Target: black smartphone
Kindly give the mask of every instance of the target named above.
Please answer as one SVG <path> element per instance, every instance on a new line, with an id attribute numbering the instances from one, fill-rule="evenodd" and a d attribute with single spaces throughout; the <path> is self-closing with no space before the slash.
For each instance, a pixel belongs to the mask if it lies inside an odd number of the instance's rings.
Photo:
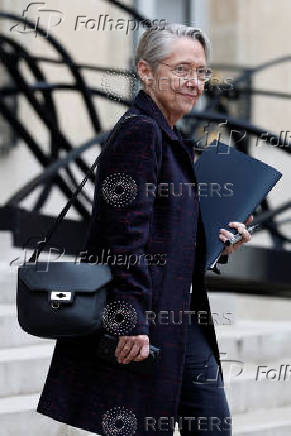
<path id="1" fill-rule="evenodd" d="M 118 344 L 119 340 L 118 336 L 114 336 L 109 334 L 105 334 L 101 336 L 98 342 L 96 350 L 96 356 L 110 364 L 115 366 L 119 368 L 123 368 L 140 374 L 153 374 L 156 370 L 157 363 L 160 358 L 160 349 L 151 344 L 149 346 L 149 354 L 147 358 L 140 361 L 131 361 L 127 364 L 119 363 L 115 355 L 115 351 Z"/>

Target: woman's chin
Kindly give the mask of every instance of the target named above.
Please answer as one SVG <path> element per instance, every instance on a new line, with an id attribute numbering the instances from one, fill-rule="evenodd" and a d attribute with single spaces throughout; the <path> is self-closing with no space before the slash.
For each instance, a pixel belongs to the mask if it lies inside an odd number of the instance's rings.
<path id="1" fill-rule="evenodd" d="M 195 100 L 190 100 L 187 102 L 181 102 L 180 107 L 182 112 L 187 113 L 196 105 L 197 101 Z"/>
<path id="2" fill-rule="evenodd" d="M 179 105 L 184 108 L 191 108 L 196 104 L 198 99 L 197 99 L 196 95 L 195 97 L 190 97 L 182 95 L 178 93 L 177 94 L 177 102 L 179 102 Z"/>

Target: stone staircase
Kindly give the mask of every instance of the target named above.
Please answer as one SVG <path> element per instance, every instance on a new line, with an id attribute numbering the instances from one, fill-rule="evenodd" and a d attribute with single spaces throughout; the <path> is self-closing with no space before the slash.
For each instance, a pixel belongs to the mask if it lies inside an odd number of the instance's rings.
<path id="1" fill-rule="evenodd" d="M 281 436 L 291 434 L 291 399 L 290 395 L 291 363 L 290 337 L 291 333 L 291 322 L 245 320 L 240 322 L 230 328 L 218 326 L 216 329 L 221 353 L 227 353 L 222 358 L 222 365 L 224 370 L 225 388 L 233 418 L 233 434 L 239 436 L 260 436 L 264 435 Z"/>
<path id="2" fill-rule="evenodd" d="M 233 419 L 233 436 L 284 436 L 291 434 L 291 401 L 289 376 L 291 365 L 291 309 L 291 301 L 276 300 L 276 314 L 281 309 L 284 314 L 283 321 L 277 316 L 276 321 L 272 320 L 272 300 L 263 299 L 264 304 L 260 306 L 259 298 L 239 296 L 239 307 L 244 309 L 243 315 L 237 311 L 233 325 L 217 325 L 216 329 L 220 348 L 225 381 L 225 388 Z M 0 436 L 20 436 L 24 434 L 31 436 L 88 436 L 93 434 L 53 420 L 40 414 L 35 411 L 48 369 L 55 342 L 28 335 L 19 327 L 16 316 L 15 297 L 17 267 L 9 265 L 9 261 L 21 254 L 20 250 L 8 249 L 0 264 L 0 432 Z M 220 307 L 230 303 L 232 297 L 235 302 L 237 297 L 226 295 L 210 296 L 212 310 L 218 300 Z M 269 377 L 261 373 L 258 381 L 256 377 L 258 365 L 266 365 L 265 370 L 275 369 L 269 373 Z M 279 368 L 287 369 L 285 379 L 278 379 Z M 251 319 L 247 319 L 246 310 L 250 306 Z M 2 247 L 3 237 L 0 233 L 0 242 Z M 180 435 L 177 430 L 175 436 Z"/>

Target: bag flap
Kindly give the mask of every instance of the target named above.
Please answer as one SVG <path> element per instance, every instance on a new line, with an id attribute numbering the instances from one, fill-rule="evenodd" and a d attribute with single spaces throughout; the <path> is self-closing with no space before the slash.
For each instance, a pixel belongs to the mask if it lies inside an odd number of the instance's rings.
<path id="1" fill-rule="evenodd" d="M 69 262 L 38 262 L 35 264 L 25 264 L 18 268 L 18 279 L 20 279 L 32 290 L 48 290 L 79 291 L 94 292 L 112 279 L 111 271 L 108 265 L 104 264 L 77 263 Z"/>

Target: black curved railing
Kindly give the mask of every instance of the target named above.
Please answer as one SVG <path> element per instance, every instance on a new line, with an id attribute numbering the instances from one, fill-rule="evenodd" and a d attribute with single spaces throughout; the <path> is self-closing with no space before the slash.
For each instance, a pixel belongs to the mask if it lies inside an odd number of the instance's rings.
<path id="1" fill-rule="evenodd" d="M 98 72 L 107 73 L 109 69 L 95 65 L 77 63 L 59 41 L 38 25 L 38 33 L 50 46 L 59 57 L 53 58 L 32 55 L 19 41 L 0 33 L 0 61 L 13 83 L 0 88 L 0 113 L 16 134 L 18 138 L 23 140 L 43 170 L 16 192 L 12 194 L 0 209 L 0 230 L 11 230 L 14 236 L 13 245 L 31 248 L 35 245 L 34 238 L 26 239 L 21 235 L 42 234 L 55 218 L 39 213 L 48 200 L 52 187 L 56 185 L 69 200 L 78 182 L 70 167 L 73 162 L 84 176 L 90 168 L 83 157 L 84 151 L 96 146 L 101 148 L 109 132 L 103 132 L 95 102 L 96 97 L 109 101 L 113 100 L 126 108 L 131 104 L 131 98 L 120 97 L 117 92 L 113 94 L 101 88 L 87 86 L 82 73 L 87 70 Z M 222 125 L 225 132 L 232 135 L 234 146 L 246 153 L 250 153 L 250 137 L 263 135 L 266 143 L 277 140 L 281 150 L 287 154 L 291 152 L 291 146 L 277 135 L 251 124 L 251 95 L 263 95 L 273 98 L 291 99 L 291 94 L 254 89 L 253 84 L 255 74 L 274 65 L 291 61 L 291 56 L 285 56 L 252 68 L 241 66 L 217 64 L 210 65 L 216 71 L 229 71 L 239 73 L 238 77 L 232 81 L 230 87 L 210 84 L 205 88 L 206 104 L 205 111 L 194 111 L 183 118 L 181 132 L 185 141 L 190 141 L 198 154 L 203 153 L 203 147 L 198 146 L 202 128 L 211 123 L 218 126 Z M 75 92 L 80 94 L 93 128 L 93 136 L 91 140 L 77 147 L 73 147 L 69 139 L 61 127 L 59 121 L 53 95 L 60 90 L 64 92 Z M 92 201 L 83 189 L 73 206 L 81 217 L 80 221 L 65 219 L 62 225 L 62 231 L 51 240 L 53 244 L 66 246 L 67 254 L 75 253 L 81 246 L 88 223 Z M 6 97 L 20 95 L 25 98 L 49 133 L 50 141 L 49 153 L 44 152 L 42 148 L 28 128 L 6 102 Z M 278 225 L 287 222 L 275 220 L 279 214 L 291 208 L 291 201 L 273 209 L 266 198 L 255 211 L 255 222 L 261 222 L 262 226 L 256 231 L 267 230 L 271 236 L 274 248 L 283 248 L 285 243 L 290 243 L 291 239 L 278 229 Z M 47 80 L 43 66 L 47 63 L 65 65 L 72 75 L 72 83 L 52 83 Z M 35 24 L 26 18 L 9 13 L 0 12 L 0 19 L 23 23 L 29 27 L 34 28 Z M 19 205 L 33 192 L 41 187 L 41 191 L 31 210 L 22 209 Z M 133 9 L 115 0 L 109 1 L 138 20 L 143 22 L 147 19 Z M 117 76 L 130 77 L 138 80 L 135 71 L 110 68 L 110 73 Z M 230 106 L 235 101 L 243 110 L 243 116 L 238 119 L 231 116 Z M 33 83 L 28 82 L 19 66 L 23 62 L 33 78 Z M 66 157 L 60 158 L 61 151 L 66 153 Z M 94 180 L 92 175 L 88 178 L 93 184 Z M 61 169 L 66 173 L 66 179 L 61 173 Z M 76 237 L 71 239 L 72 231 Z"/>

